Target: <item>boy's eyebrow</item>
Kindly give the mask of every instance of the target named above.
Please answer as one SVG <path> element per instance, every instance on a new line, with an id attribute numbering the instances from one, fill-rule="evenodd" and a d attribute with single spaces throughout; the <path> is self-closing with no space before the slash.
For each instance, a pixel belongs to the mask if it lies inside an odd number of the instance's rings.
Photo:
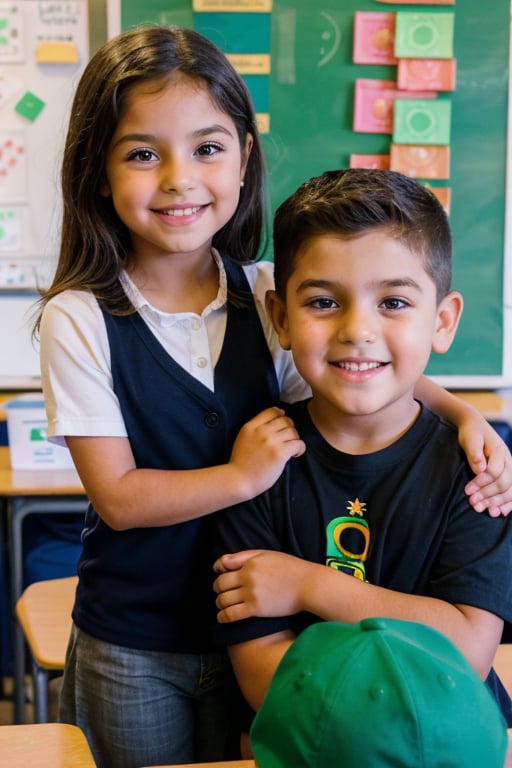
<path id="1" fill-rule="evenodd" d="M 392 278 L 380 281 L 372 281 L 368 284 L 377 288 L 384 288 L 389 289 L 393 288 L 408 287 L 412 288 L 422 293 L 422 289 L 418 282 L 412 278 L 406 277 L 399 278 Z M 296 293 L 312 288 L 337 289 L 343 289 L 344 286 L 342 282 L 335 280 L 331 280 L 310 278 L 305 280 L 297 286 Z"/>
<path id="2" fill-rule="evenodd" d="M 132 133 L 125 134 L 119 137 L 113 146 L 115 147 L 122 143 L 134 141 L 135 142 L 150 143 L 158 141 L 161 138 L 156 134 L 134 132 Z M 233 138 L 233 133 L 227 128 L 219 124 L 214 124 L 210 126 L 206 126 L 195 131 L 190 134 L 191 139 L 206 137 L 212 134 L 221 133 Z"/>

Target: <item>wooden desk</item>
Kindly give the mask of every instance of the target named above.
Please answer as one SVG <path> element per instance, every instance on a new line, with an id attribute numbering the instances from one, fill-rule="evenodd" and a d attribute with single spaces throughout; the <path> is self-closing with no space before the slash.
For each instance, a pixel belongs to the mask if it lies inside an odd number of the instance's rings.
<path id="1" fill-rule="evenodd" d="M 480 412 L 489 422 L 504 422 L 512 427 L 512 400 L 506 399 L 495 392 L 475 391 L 463 391 L 465 392 L 454 391 L 453 394 L 470 404 Z"/>
<path id="2" fill-rule="evenodd" d="M 0 445 L 0 497 L 6 506 L 10 557 L 10 580 L 13 626 L 14 684 L 14 723 L 24 723 L 24 690 L 25 650 L 23 634 L 14 617 L 15 604 L 22 591 L 23 585 L 23 563 L 22 528 L 24 519 L 30 514 L 85 512 L 87 505 L 84 489 L 75 470 L 14 470 L 10 469 L 9 451 L 7 447 Z"/>
<path id="3" fill-rule="evenodd" d="M 82 731 L 76 726 L 57 723 L 35 724 L 28 725 L 0 726 L 0 753 L 3 765 L 9 768 L 26 768 L 33 765 L 39 768 L 97 768 L 86 739 Z"/>
<path id="4" fill-rule="evenodd" d="M 147 766 L 144 768 L 256 768 L 256 764 L 254 760 L 237 760 L 233 761 L 227 761 L 204 763 L 185 764 L 178 766 L 167 765 L 155 766 Z"/>

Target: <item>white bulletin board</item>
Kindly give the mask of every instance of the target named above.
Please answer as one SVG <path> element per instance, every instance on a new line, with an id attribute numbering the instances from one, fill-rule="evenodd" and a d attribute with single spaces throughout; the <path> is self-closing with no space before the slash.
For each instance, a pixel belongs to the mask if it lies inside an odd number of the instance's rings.
<path id="1" fill-rule="evenodd" d="M 60 160 L 71 100 L 77 80 L 88 60 L 89 50 L 87 0 L 75 0 L 62 2 L 39 0 L 0 0 L 0 289 L 21 287 L 30 283 L 30 268 L 34 266 L 40 280 L 53 271 L 57 249 L 59 217 L 59 182 Z M 19 284 L 2 285 L 1 275 L 13 271 L 5 269 L 5 260 L 27 265 L 26 275 L 21 269 L 17 271 Z"/>
<path id="2" fill-rule="evenodd" d="M 71 102 L 78 79 L 89 58 L 88 0 L 57 1 L 35 0 L 0 0 L 0 389 L 36 388 L 40 383 L 38 349 L 31 340 L 32 310 L 37 297 L 36 286 L 48 284 L 54 272 L 58 251 L 60 219 L 60 164 Z"/>

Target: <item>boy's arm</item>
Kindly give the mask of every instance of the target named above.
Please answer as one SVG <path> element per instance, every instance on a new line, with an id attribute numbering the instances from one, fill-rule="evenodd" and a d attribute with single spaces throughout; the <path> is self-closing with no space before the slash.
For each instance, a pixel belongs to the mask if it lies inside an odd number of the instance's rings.
<path id="1" fill-rule="evenodd" d="M 229 650 L 230 659 L 241 691 L 249 705 L 256 711 L 261 704 L 277 666 L 296 636 L 290 631 L 283 631 L 231 646 Z"/>
<path id="2" fill-rule="evenodd" d="M 455 605 L 439 599 L 403 593 L 372 585 L 323 565 L 311 562 L 280 552 L 265 550 L 252 550 L 222 557 L 216 564 L 216 570 L 221 573 L 214 585 L 217 594 L 218 620 L 223 623 L 253 616 L 286 616 L 305 610 L 325 620 L 353 623 L 372 616 L 383 616 L 420 622 L 431 626 L 448 636 L 464 655 L 483 679 L 488 676 L 501 636 L 504 621 L 488 611 L 465 605 Z M 245 678 L 248 664 L 243 649 L 235 651 L 246 661 L 239 665 Z M 262 658 L 253 663 L 265 666 L 266 661 Z M 257 650 L 263 657 L 266 653 L 264 647 Z"/>
<path id="3" fill-rule="evenodd" d="M 478 513 L 487 509 L 493 517 L 501 514 L 508 515 L 512 509 L 512 459 L 509 449 L 493 428 L 475 408 L 423 376 L 419 381 L 415 389 L 415 396 L 429 408 L 453 424 L 458 428 L 460 444 L 466 454 L 469 463 L 476 476 L 465 488 L 471 504 Z"/>

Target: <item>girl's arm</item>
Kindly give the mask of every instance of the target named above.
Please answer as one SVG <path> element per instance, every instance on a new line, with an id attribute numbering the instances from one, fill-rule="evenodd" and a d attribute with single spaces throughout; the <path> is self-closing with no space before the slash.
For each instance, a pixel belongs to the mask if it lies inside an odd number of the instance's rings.
<path id="1" fill-rule="evenodd" d="M 123 437 L 67 437 L 66 440 L 87 495 L 97 512 L 108 525 L 117 531 L 138 527 L 157 527 L 187 521 L 249 499 L 262 492 L 274 483 L 291 457 L 300 455 L 306 448 L 298 436 L 292 422 L 280 408 L 269 408 L 257 415 L 242 428 L 236 440 L 228 464 L 192 470 L 164 470 L 136 468 L 129 440 Z"/>
<path id="2" fill-rule="evenodd" d="M 477 512 L 483 512 L 486 508 L 491 516 L 508 515 L 512 509 L 512 459 L 509 449 L 493 428 L 475 408 L 423 376 L 418 383 L 415 390 L 415 396 L 429 408 L 456 426 L 459 432 L 459 442 L 466 454 L 469 463 L 476 476 L 465 488 L 470 502 Z"/>

